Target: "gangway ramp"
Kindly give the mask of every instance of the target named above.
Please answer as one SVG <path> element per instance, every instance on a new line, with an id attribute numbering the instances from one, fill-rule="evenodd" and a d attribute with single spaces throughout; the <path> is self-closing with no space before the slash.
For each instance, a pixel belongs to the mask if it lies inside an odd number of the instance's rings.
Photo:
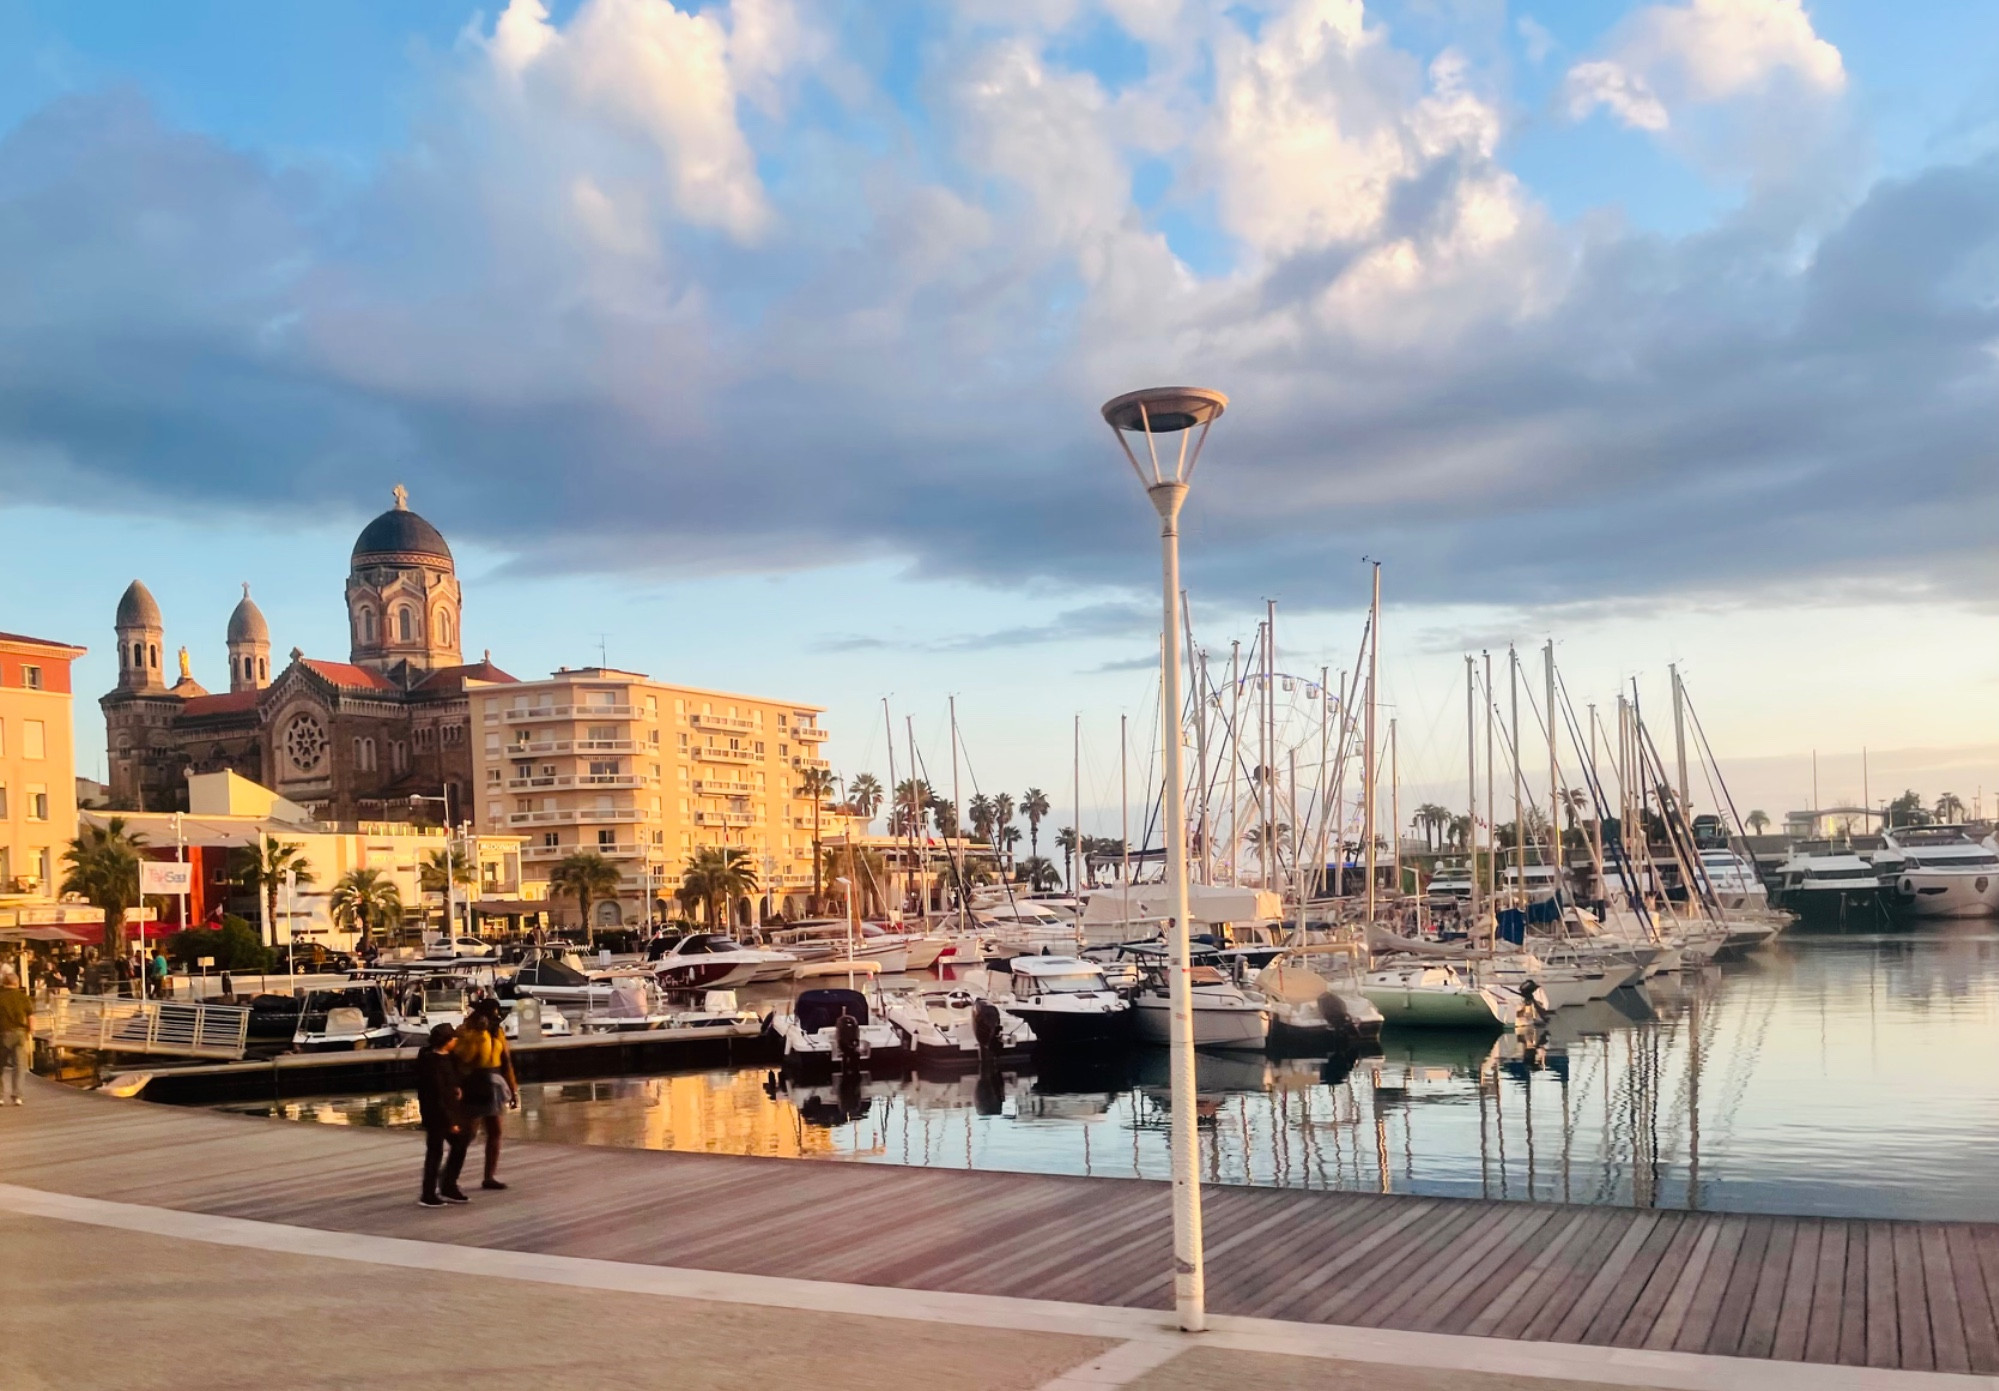
<path id="1" fill-rule="evenodd" d="M 35 1015 L 35 1033 L 54 1048 L 89 1049 L 110 1053 L 226 1060 L 240 1060 L 245 1050 L 250 1010 L 244 1007 L 203 1003 L 72 994 L 57 996 Z"/>

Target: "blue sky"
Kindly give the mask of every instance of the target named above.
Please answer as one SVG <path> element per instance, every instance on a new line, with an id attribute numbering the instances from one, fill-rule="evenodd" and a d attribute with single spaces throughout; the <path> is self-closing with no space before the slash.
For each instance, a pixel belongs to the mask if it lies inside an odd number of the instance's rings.
<path id="1" fill-rule="evenodd" d="M 281 647 L 339 655 L 345 546 L 399 480 L 454 541 L 467 573 L 467 640 L 522 675 L 596 655 L 675 679 L 768 690 L 829 705 L 838 768 L 882 767 L 879 698 L 934 740 L 954 691 L 983 781 L 1066 786 L 1069 720 L 1082 712 L 1099 771 L 1114 765 L 1117 713 L 1150 730 L 1150 526 L 1092 414 L 1097 400 L 1154 378 L 1210 381 L 1235 397 L 1188 518 L 1188 571 L 1205 642 L 1222 649 L 1276 596 L 1303 669 L 1347 660 L 1368 553 L 1387 558 L 1391 695 L 1429 732 L 1408 746 L 1411 783 L 1450 793 L 1453 684 L 1464 645 L 1555 635 L 1577 678 L 1599 688 L 1685 660 L 1755 801 L 1801 803 L 1811 748 L 1894 751 L 1928 794 L 1999 783 L 1988 714 L 1999 670 L 1990 533 L 1999 214 L 1999 23 L 1982 4 L 1689 0 L 1660 4 L 1111 0 L 892 6 L 591 0 L 560 4 L 0 4 L 0 625 L 104 647 L 117 592 L 143 574 L 205 679 L 219 680 L 221 626 L 240 580 L 253 583 Z M 110 681 L 95 650 L 82 689 Z"/>

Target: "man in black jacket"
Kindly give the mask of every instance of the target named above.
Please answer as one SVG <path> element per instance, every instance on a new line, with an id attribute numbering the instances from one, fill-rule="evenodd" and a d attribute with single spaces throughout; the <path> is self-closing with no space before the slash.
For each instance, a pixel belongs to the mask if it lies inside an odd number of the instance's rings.
<path id="1" fill-rule="evenodd" d="M 470 1137 L 459 1116 L 460 1085 L 456 1063 L 450 1051 L 455 1032 L 451 1025 L 440 1023 L 431 1030 L 427 1046 L 419 1053 L 416 1064 L 420 1116 L 427 1137 L 420 1206 L 433 1208 L 470 1201 L 457 1184 Z"/>

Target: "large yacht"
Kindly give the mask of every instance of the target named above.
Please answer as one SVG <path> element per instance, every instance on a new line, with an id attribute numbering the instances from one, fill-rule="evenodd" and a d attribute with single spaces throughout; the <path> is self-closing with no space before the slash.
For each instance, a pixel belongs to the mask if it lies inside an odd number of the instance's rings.
<path id="1" fill-rule="evenodd" d="M 1999 916 L 1999 858 L 1989 837 L 1984 843 L 1974 840 L 1963 826 L 1947 825 L 1894 828 L 1883 832 L 1882 845 L 1872 858 L 1882 891 L 1899 909 L 1914 916 L 1959 918 Z"/>
<path id="2" fill-rule="evenodd" d="M 1880 903 L 1876 867 L 1851 850 L 1822 841 L 1798 843 L 1789 859 L 1777 868 L 1773 898 L 1777 906 L 1796 912 L 1803 921 L 1821 925 L 1839 924 L 1876 913 Z"/>
<path id="3" fill-rule="evenodd" d="M 1732 912 L 1760 910 L 1769 907 L 1769 895 L 1754 866 L 1729 847 L 1703 847 L 1699 852 L 1701 870 L 1721 910 Z"/>

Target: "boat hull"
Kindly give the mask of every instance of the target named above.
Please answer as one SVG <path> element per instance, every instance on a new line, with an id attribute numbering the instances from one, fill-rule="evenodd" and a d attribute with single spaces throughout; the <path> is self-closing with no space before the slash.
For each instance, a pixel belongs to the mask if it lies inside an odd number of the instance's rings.
<path id="1" fill-rule="evenodd" d="M 1400 987 L 1364 987 L 1361 992 L 1380 1012 L 1387 1028 L 1477 1029 L 1496 1031 L 1510 1026 L 1511 1020 L 1502 1018 L 1496 1000 L 1480 991 L 1470 989 L 1445 991 L 1412 989 Z"/>
<path id="2" fill-rule="evenodd" d="M 1895 902 L 1902 911 L 1910 916 L 1933 918 L 1978 918 L 1999 916 L 1999 872 L 1967 873 L 1939 873 L 1919 871 L 1905 871 L 1895 882 Z"/>
<path id="3" fill-rule="evenodd" d="M 1198 999 L 1192 1012 L 1193 1041 L 1196 1048 L 1262 1050 L 1267 1046 L 1271 1021 L 1268 1009 L 1204 1006 Z M 1172 1012 L 1169 998 L 1145 996 L 1134 1002 L 1135 1030 L 1140 1042 L 1164 1046 L 1171 1043 Z"/>
<path id="4" fill-rule="evenodd" d="M 1003 1006 L 1026 1022 L 1035 1035 L 1034 1053 L 1039 1056 L 1055 1052 L 1083 1052 L 1126 1047 L 1134 1040 L 1133 1012 L 1129 1007 L 1113 1011 L 1085 1011 L 1042 1007 L 1028 1002 L 1009 1001 Z"/>

